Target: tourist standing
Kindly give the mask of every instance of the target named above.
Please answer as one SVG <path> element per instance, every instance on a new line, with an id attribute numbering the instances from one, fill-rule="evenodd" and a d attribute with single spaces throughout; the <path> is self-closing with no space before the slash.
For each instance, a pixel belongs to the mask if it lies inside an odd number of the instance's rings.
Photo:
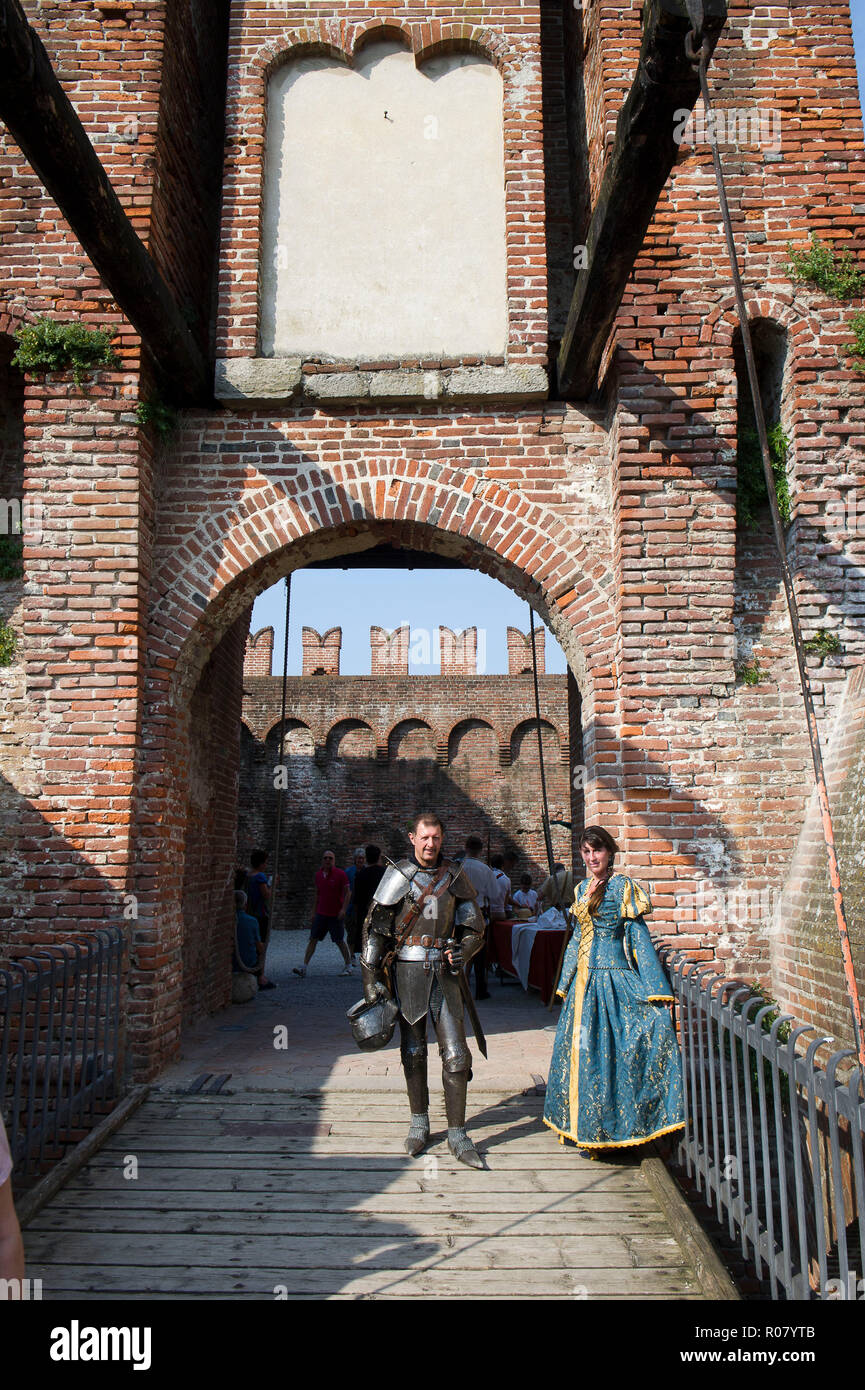
<path id="1" fill-rule="evenodd" d="M 11 1180 L 12 1158 L 3 1123 L 0 1116 L 0 1280 L 9 1281 L 5 1285 L 7 1298 L 21 1297 L 20 1285 L 25 1276 L 24 1252 L 20 1228 L 14 1205 Z"/>
<path id="2" fill-rule="evenodd" d="M 353 898 L 355 902 L 359 932 L 359 951 L 362 946 L 364 925 L 374 893 L 385 871 L 385 866 L 381 861 L 381 850 L 376 844 L 368 844 L 365 849 L 365 865 L 356 875 Z"/>
<path id="3" fill-rule="evenodd" d="M 345 941 L 345 920 L 348 902 L 351 890 L 347 873 L 336 865 L 335 852 L 328 850 L 323 855 L 321 868 L 315 874 L 315 906 L 310 936 L 302 968 L 295 967 L 293 973 L 303 978 L 319 942 L 328 934 L 339 949 L 344 959 L 343 975 L 351 974 L 351 957 Z"/>
<path id="4" fill-rule="evenodd" d="M 347 942 L 352 965 L 356 965 L 356 957 L 360 949 L 360 936 L 363 918 L 358 919 L 356 900 L 356 893 L 357 877 L 365 865 L 365 855 L 363 849 L 357 848 L 354 853 L 353 863 L 347 867 L 346 872 L 350 887 L 350 896 L 346 919 Z"/>
<path id="5" fill-rule="evenodd" d="M 479 836 L 471 835 L 465 841 L 465 854 L 462 860 L 462 868 L 475 890 L 479 907 L 488 926 L 492 918 L 492 905 L 499 895 L 499 886 L 491 868 L 480 859 L 483 848 L 483 843 Z M 479 1000 L 489 998 L 489 992 L 487 987 L 486 966 L 487 953 L 485 943 L 474 959 L 475 997 Z"/>
<path id="6" fill-rule="evenodd" d="M 557 906 L 562 912 L 567 912 L 573 900 L 574 886 L 574 878 L 572 870 L 567 869 L 563 863 L 558 862 L 554 864 L 553 874 L 547 877 L 541 886 L 539 895 L 542 910 Z"/>
<path id="7" fill-rule="evenodd" d="M 264 965 L 270 931 L 270 915 L 272 896 L 271 878 L 264 868 L 269 854 L 266 850 L 260 849 L 252 852 L 250 859 L 250 870 L 247 876 L 245 885 L 240 885 L 241 890 L 246 892 L 247 900 L 246 910 L 258 921 L 262 946 L 261 959 L 261 974 L 259 978 L 259 989 L 270 989 L 276 986 L 264 975 Z"/>

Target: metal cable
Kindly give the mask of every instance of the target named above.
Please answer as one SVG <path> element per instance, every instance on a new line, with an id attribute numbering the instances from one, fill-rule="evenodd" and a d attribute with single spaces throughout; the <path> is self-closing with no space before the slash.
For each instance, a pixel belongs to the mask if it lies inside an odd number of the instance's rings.
<path id="1" fill-rule="evenodd" d="M 289 633 L 290 603 L 290 574 L 285 579 L 285 619 L 280 734 L 280 766 L 285 756 L 285 730 Z M 279 870 L 279 861 L 285 776 L 279 778 L 274 855 L 274 879 L 271 897 L 270 932 L 272 932 L 276 913 L 276 898 Z"/>

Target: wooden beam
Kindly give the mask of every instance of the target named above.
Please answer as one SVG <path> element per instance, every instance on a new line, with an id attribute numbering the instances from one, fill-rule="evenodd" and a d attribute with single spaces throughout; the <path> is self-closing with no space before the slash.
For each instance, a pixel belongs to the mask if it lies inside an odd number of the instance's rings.
<path id="1" fill-rule="evenodd" d="M 558 359 L 559 390 L 563 396 L 583 400 L 593 391 L 606 342 L 660 195 L 674 165 L 679 148 L 674 137 L 677 110 L 692 110 L 699 95 L 699 77 L 686 55 L 685 40 L 691 28 L 687 0 L 646 0 L 642 45 L 637 73 L 618 119 L 614 147 L 604 175 L 586 239 L 587 266 L 580 270 Z M 727 0 L 704 0 L 704 32 L 713 52 L 727 16 Z"/>
<path id="2" fill-rule="evenodd" d="M 79 118 L 57 78 L 43 44 L 27 20 L 18 0 L 0 0 L 0 117 L 79 240 L 85 252 L 119 306 L 141 336 L 170 393 L 176 400 L 203 403 L 213 394 L 207 364 L 179 310 L 174 297 L 127 216 Z"/>

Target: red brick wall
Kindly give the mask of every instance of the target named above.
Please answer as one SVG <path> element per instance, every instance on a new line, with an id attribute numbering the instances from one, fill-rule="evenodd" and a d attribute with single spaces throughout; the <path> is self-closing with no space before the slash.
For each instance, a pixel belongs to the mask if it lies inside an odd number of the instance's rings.
<path id="1" fill-rule="evenodd" d="M 230 995 L 230 964 L 234 933 L 234 870 L 237 857 L 236 847 L 241 705 L 243 696 L 242 659 L 248 626 L 248 614 L 234 624 L 209 660 L 190 704 L 190 723 L 195 735 L 191 743 L 183 891 L 183 951 L 182 956 L 183 1012 L 185 1020 L 227 1005 Z"/>

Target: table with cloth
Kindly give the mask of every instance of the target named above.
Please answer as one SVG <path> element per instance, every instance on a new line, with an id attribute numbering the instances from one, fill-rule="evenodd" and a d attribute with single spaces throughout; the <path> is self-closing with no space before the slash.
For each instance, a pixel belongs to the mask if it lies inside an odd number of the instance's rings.
<path id="1" fill-rule="evenodd" d="M 530 987 L 538 989 L 544 1001 L 548 1001 L 552 993 L 566 931 L 559 929 L 539 929 L 536 920 L 526 922 L 507 920 L 492 922 L 488 934 L 488 959 L 491 964 L 497 964 L 503 973 L 519 980 L 526 989 Z"/>

